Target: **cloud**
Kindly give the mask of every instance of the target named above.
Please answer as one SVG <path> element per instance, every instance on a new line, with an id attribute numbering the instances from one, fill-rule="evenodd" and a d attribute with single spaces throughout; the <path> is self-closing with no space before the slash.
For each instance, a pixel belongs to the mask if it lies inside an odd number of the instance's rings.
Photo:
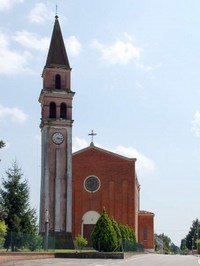
<path id="1" fill-rule="evenodd" d="M 200 137 L 200 112 L 196 112 L 193 118 L 192 122 L 192 126 L 191 130 L 195 135 L 196 137 Z"/>
<path id="2" fill-rule="evenodd" d="M 98 41 L 94 40 L 91 45 L 94 48 L 98 49 L 100 52 L 103 59 L 108 62 L 114 65 L 117 64 L 127 64 L 129 61 L 134 60 L 138 60 L 140 57 L 142 49 L 135 46 L 133 43 L 131 36 L 126 33 L 124 34 L 125 38 L 125 41 L 119 40 L 118 40 L 113 44 L 109 46 L 104 45 Z"/>
<path id="3" fill-rule="evenodd" d="M 9 37 L 9 36 L 5 34 L 0 32 L 0 74 L 15 74 L 27 72 L 31 72 L 31 68 L 28 67 L 29 62 L 33 59 L 33 52 L 28 50 L 33 50 L 42 52 L 46 52 L 49 48 L 50 38 L 45 38 L 47 37 L 40 38 L 37 34 L 29 32 L 24 30 L 25 31 L 17 31 L 13 37 Z M 66 48 L 68 53 L 72 56 L 78 56 L 82 47 L 81 43 L 78 40 L 75 36 L 70 36 L 66 41 Z M 11 48 L 11 45 L 16 47 L 16 43 L 17 43 L 26 48 L 26 50 L 18 51 Z M 13 40 L 15 43 L 11 43 Z"/>
<path id="4" fill-rule="evenodd" d="M 65 40 L 66 49 L 68 53 L 75 57 L 78 56 L 81 50 L 82 46 L 81 44 L 75 36 L 70 36 L 69 38 Z"/>
<path id="5" fill-rule="evenodd" d="M 84 148 L 88 147 L 88 144 L 86 140 L 84 139 L 82 139 L 78 137 L 74 137 L 73 140 L 72 151 L 75 152 Z"/>
<path id="6" fill-rule="evenodd" d="M 23 0 L 0 0 L 0 10 L 7 10 L 11 9 L 14 4 L 18 3 L 22 3 L 25 1 Z"/>
<path id="7" fill-rule="evenodd" d="M 135 64 L 137 68 L 143 71 L 146 71 L 147 72 L 155 70 L 162 67 L 162 64 L 157 64 L 153 66 L 145 66 L 144 64 L 140 62 L 136 62 Z"/>
<path id="8" fill-rule="evenodd" d="M 143 50 L 144 49 L 135 46 L 132 38 L 129 34 L 125 33 L 123 34 L 124 40 L 117 40 L 114 44 L 110 45 L 105 45 L 101 43 L 97 40 L 95 40 L 91 43 L 91 47 L 92 47 L 100 51 L 102 59 L 113 65 L 119 64 L 124 65 L 130 62 L 130 61 L 134 61 L 135 63 L 136 68 L 137 68 L 142 71 L 149 72 L 157 69 L 163 66 L 161 65 L 163 64 L 158 64 L 150 66 L 146 66 L 145 64 L 141 62 L 141 54 Z"/>
<path id="9" fill-rule="evenodd" d="M 32 10 L 30 12 L 28 16 L 28 19 L 33 23 L 42 24 L 49 20 L 53 20 L 52 19 L 55 15 L 55 14 L 49 5 L 43 4 L 45 3 L 39 2 L 41 3 L 36 3 Z"/>
<path id="10" fill-rule="evenodd" d="M 9 108 L 10 107 L 5 107 L 1 105 L 0 106 L 0 119 L 2 120 L 7 119 L 5 120 L 10 119 L 11 119 L 12 122 L 17 122 L 22 123 L 26 121 L 28 117 L 27 114 L 25 114 L 22 110 L 17 107 Z"/>
<path id="11" fill-rule="evenodd" d="M 41 51 L 46 51 L 49 47 L 50 42 L 50 38 L 44 37 L 45 38 L 40 38 L 37 34 L 26 31 L 18 31 L 12 39 L 27 48 L 36 50 Z M 65 40 L 65 44 L 67 52 L 72 56 L 76 57 L 77 56 L 78 56 L 82 47 L 81 43 L 78 40 L 75 36 L 70 36 L 69 38 Z"/>
<path id="12" fill-rule="evenodd" d="M 138 152 L 135 148 L 131 147 L 125 147 L 121 145 L 120 145 L 113 151 L 115 152 L 122 155 L 127 157 L 130 158 L 135 158 L 137 159 L 136 166 L 139 173 L 139 174 L 143 174 L 147 172 L 154 172 L 156 168 L 155 163 L 153 160 L 142 154 Z"/>
<path id="13" fill-rule="evenodd" d="M 21 53 L 10 49 L 10 44 L 8 36 L 2 33 L 0 33 L 0 74 L 14 74 L 26 71 L 31 71 L 27 68 L 27 64 L 30 58 L 31 58 L 31 54 L 26 51 L 22 52 Z"/>
<path id="14" fill-rule="evenodd" d="M 50 38 L 39 38 L 36 34 L 26 31 L 18 31 L 13 38 L 15 41 L 28 48 L 37 50 L 42 51 L 46 51 L 48 49 L 50 41 Z"/>

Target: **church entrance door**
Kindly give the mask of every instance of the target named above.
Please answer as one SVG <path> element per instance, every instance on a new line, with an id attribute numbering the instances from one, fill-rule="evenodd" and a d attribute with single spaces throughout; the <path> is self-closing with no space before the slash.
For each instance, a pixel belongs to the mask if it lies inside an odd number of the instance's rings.
<path id="1" fill-rule="evenodd" d="M 88 247 L 92 247 L 92 243 L 91 236 L 92 232 L 97 221 L 100 216 L 100 214 L 98 212 L 94 211 L 89 211 L 85 213 L 82 218 L 82 236 L 87 239 L 88 243 Z"/>
<path id="2" fill-rule="evenodd" d="M 93 224 L 84 224 L 83 227 L 83 237 L 87 239 L 88 241 L 87 247 L 88 245 L 88 247 L 92 247 L 92 242 L 91 235 L 95 225 Z"/>

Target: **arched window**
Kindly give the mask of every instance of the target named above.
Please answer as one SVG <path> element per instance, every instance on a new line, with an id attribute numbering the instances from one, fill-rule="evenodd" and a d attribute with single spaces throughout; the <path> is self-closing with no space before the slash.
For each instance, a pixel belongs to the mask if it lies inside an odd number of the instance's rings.
<path id="1" fill-rule="evenodd" d="M 61 103 L 60 110 L 60 118 L 65 119 L 67 118 L 67 107 L 65 103 Z"/>
<path id="2" fill-rule="evenodd" d="M 56 104 L 53 102 L 51 102 L 49 108 L 49 118 L 56 118 Z"/>
<path id="3" fill-rule="evenodd" d="M 56 74 L 55 79 L 55 88 L 57 89 L 61 89 L 61 76 L 58 74 Z"/>

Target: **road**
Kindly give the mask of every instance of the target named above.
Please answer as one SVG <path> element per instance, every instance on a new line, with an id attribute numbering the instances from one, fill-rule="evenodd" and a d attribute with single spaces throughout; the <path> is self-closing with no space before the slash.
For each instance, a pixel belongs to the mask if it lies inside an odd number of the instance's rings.
<path id="1" fill-rule="evenodd" d="M 20 266 L 75 266 L 129 266 L 200 266 L 200 258 L 195 256 L 165 255 L 147 254 L 149 255 L 138 255 L 132 256 L 124 260 L 120 260 L 116 259 L 117 260 L 107 259 L 50 259 L 22 261 L 14 262 L 5 265 Z"/>

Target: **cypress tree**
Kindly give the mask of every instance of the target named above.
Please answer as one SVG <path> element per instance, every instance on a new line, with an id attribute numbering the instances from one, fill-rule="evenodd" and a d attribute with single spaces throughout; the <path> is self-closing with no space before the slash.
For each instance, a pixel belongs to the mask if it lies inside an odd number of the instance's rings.
<path id="1" fill-rule="evenodd" d="M 114 219 L 113 217 L 111 220 L 112 224 L 117 236 L 117 245 L 119 250 L 120 244 L 121 246 L 121 241 L 122 237 L 121 232 L 119 226 L 119 225 Z"/>
<path id="2" fill-rule="evenodd" d="M 94 249 L 101 251 L 107 252 L 111 252 L 115 250 L 116 250 L 118 241 L 117 240 L 117 235 L 114 229 L 111 221 L 106 212 L 106 210 L 104 207 L 102 213 L 97 222 L 92 233 L 92 241 Z"/>

